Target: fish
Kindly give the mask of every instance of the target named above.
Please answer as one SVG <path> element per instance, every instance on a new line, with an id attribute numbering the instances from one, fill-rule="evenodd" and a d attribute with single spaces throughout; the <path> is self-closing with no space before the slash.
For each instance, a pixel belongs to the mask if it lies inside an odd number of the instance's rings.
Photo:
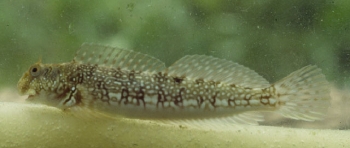
<path id="1" fill-rule="evenodd" d="M 319 67 L 313 65 L 309 65 L 293 72 L 281 80 L 271 84 L 256 72 L 235 62 L 204 55 L 186 55 L 167 68 L 162 61 L 151 56 L 130 50 L 93 43 L 84 43 L 77 51 L 71 62 L 55 64 L 44 64 L 40 61 L 34 64 L 23 74 L 17 85 L 19 94 L 28 96 L 27 101 L 55 107 L 64 111 L 98 113 L 107 114 L 111 116 L 118 115 L 131 119 L 152 120 L 188 125 L 217 125 L 221 123 L 230 124 L 242 124 L 257 125 L 265 119 L 260 112 L 273 112 L 278 113 L 285 117 L 297 120 L 310 121 L 322 120 L 327 113 L 330 103 L 330 92 L 329 83 Z"/>

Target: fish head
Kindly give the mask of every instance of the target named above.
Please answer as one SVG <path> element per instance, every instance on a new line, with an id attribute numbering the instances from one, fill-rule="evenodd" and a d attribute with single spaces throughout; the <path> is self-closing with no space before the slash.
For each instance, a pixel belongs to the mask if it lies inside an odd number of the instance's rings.
<path id="1" fill-rule="evenodd" d="M 53 64 L 43 64 L 39 62 L 32 65 L 23 75 L 18 82 L 17 87 L 20 95 L 28 95 L 27 101 L 44 104 L 52 106 L 58 106 L 62 101 L 62 97 L 58 97 L 67 92 L 64 87 L 64 85 L 60 84 L 60 76 L 62 76 L 61 71 L 61 65 Z"/>

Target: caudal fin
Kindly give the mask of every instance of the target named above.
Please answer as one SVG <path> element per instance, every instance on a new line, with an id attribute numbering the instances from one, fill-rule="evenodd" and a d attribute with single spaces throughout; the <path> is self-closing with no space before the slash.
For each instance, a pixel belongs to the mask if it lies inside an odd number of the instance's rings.
<path id="1" fill-rule="evenodd" d="M 292 73 L 278 82 L 274 84 L 276 91 L 276 95 L 281 104 L 278 112 L 284 116 L 290 118 L 300 120 L 310 121 L 319 120 L 323 119 L 328 110 L 330 102 L 330 91 L 329 84 L 325 77 L 317 66 L 313 66 L 309 65 L 298 70 Z"/>

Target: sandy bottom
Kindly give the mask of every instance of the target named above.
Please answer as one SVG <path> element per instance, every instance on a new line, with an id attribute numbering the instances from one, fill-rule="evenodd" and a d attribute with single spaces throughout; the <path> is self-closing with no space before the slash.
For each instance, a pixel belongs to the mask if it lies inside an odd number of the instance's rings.
<path id="1" fill-rule="evenodd" d="M 332 110 L 326 120 L 314 123 L 298 122 L 292 122 L 285 124 L 286 120 L 279 119 L 279 117 L 273 116 L 268 117 L 269 121 L 259 126 L 237 125 L 226 131 L 217 131 L 160 124 L 155 122 L 129 119 L 120 117 L 113 120 L 91 118 L 77 117 L 52 107 L 41 105 L 27 104 L 23 102 L 23 98 L 17 96 L 13 92 L 8 94 L 0 93 L 1 100 L 0 105 L 0 147 L 107 147 L 202 147 L 296 147 L 346 147 L 350 146 L 350 132 L 346 130 L 336 130 L 339 128 L 349 126 L 343 123 L 348 120 L 340 112 L 339 107 L 333 104 L 343 105 L 347 105 L 342 99 L 347 98 L 345 92 L 335 90 L 331 92 L 333 96 L 341 94 L 338 99 L 334 98 L 332 102 Z M 4 101 L 4 98 L 16 98 L 13 99 Z M 322 129 L 311 129 L 307 127 L 316 128 Z"/>

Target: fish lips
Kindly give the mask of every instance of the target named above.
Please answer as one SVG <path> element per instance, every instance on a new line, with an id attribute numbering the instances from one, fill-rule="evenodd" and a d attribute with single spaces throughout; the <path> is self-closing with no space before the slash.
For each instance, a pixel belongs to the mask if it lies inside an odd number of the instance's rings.
<path id="1" fill-rule="evenodd" d="M 27 99 L 25 100 L 28 101 L 33 101 L 34 99 L 37 95 L 29 95 Z"/>

